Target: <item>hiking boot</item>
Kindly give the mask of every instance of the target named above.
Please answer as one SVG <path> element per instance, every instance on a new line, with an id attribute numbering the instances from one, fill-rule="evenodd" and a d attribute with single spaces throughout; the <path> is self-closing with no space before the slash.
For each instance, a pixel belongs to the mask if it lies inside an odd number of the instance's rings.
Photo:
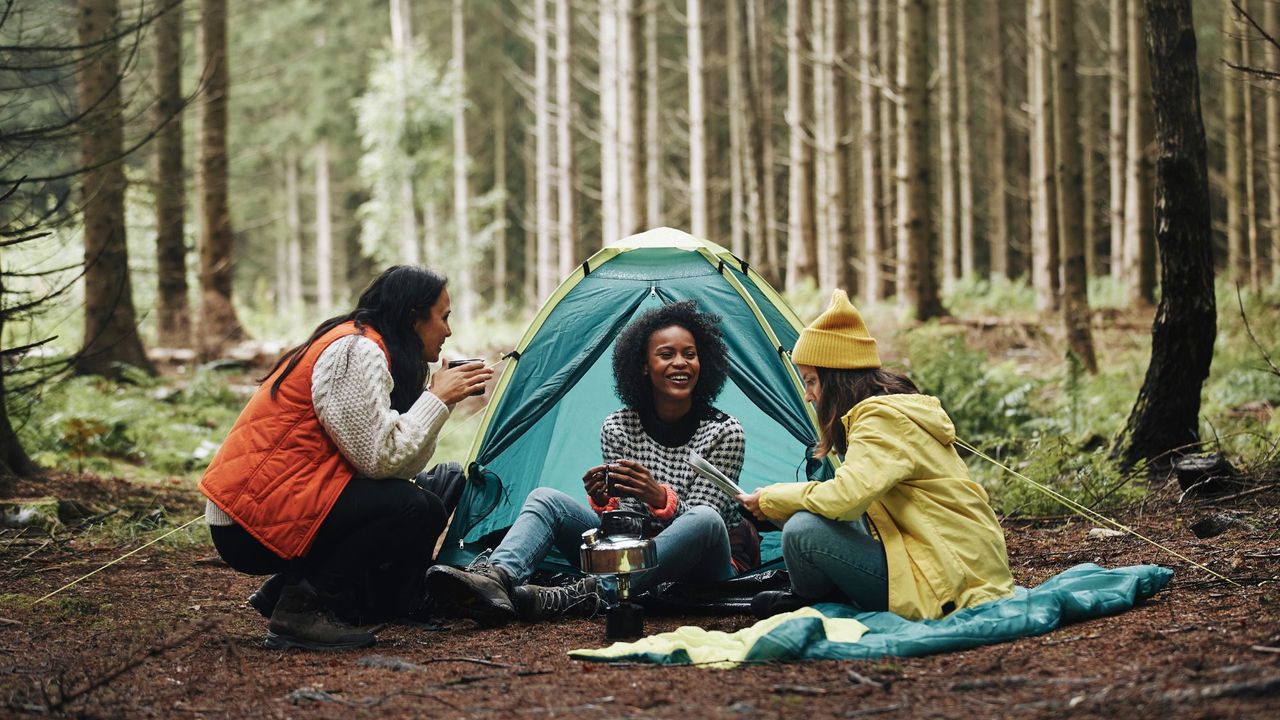
<path id="1" fill-rule="evenodd" d="M 427 571 L 425 580 L 427 592 L 436 603 L 463 616 L 474 620 L 485 628 L 501 626 L 515 618 L 515 612 L 511 596 L 511 579 L 504 570 L 484 560 L 472 564 L 468 569 L 460 569 L 444 565 L 433 566 Z"/>
<path id="2" fill-rule="evenodd" d="M 546 587 L 534 585 L 524 585 L 515 589 L 513 596 L 519 617 L 526 622 L 533 622 L 564 617 L 591 617 L 605 608 L 605 603 L 599 590 L 596 578 L 592 576 L 587 576 L 570 585 L 553 587 Z"/>
<path id="3" fill-rule="evenodd" d="M 264 617 L 270 619 L 283 589 L 288 583 L 288 579 L 282 572 L 269 577 L 247 600 L 247 603 Z"/>
<path id="4" fill-rule="evenodd" d="M 791 612 L 821 601 L 803 598 L 788 590 L 766 590 L 758 593 L 752 598 L 750 606 L 752 614 L 758 619 L 765 619 L 781 613 Z"/>
<path id="5" fill-rule="evenodd" d="M 342 622 L 322 605 L 313 587 L 304 580 L 283 587 L 271 616 L 265 641 L 266 646 L 273 649 L 300 648 L 311 650 L 336 650 L 368 647 L 375 643 L 375 637 L 370 633 Z"/>

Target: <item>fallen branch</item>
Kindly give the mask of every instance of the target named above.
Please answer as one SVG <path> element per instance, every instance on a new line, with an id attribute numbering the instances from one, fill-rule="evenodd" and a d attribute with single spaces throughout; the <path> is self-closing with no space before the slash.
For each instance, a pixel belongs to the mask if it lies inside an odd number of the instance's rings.
<path id="1" fill-rule="evenodd" d="M 1063 685 L 1086 684 L 1095 682 L 1098 678 L 1034 678 L 1022 675 L 1013 675 L 1001 677 L 979 679 L 955 682 L 949 688 L 953 691 L 982 690 L 997 688 L 1008 688 L 1025 686 L 1048 685 Z"/>
<path id="2" fill-rule="evenodd" d="M 121 676 L 143 664 L 150 658 L 157 657 L 168 651 L 183 645 L 194 637 L 218 627 L 219 623 L 214 620 L 208 620 L 195 626 L 189 631 L 174 636 L 136 655 L 118 667 L 95 679 L 88 680 L 85 685 L 70 692 L 63 692 L 61 685 L 57 686 L 57 697 L 47 699 L 45 712 L 54 712 L 61 709 L 69 703 L 108 685 Z"/>
<path id="3" fill-rule="evenodd" d="M 863 675 L 851 669 L 847 671 L 847 675 L 851 681 L 861 684 L 870 686 L 878 689 L 882 689 L 885 687 L 883 683 Z"/>
<path id="4" fill-rule="evenodd" d="M 907 705 L 900 703 L 889 705 L 846 712 L 843 716 L 847 718 L 874 715 L 891 712 L 903 709 Z"/>
<path id="5" fill-rule="evenodd" d="M 825 688 L 809 686 L 785 684 L 776 684 L 770 687 L 770 691 L 775 694 L 791 694 L 811 696 L 822 695 L 828 693 Z"/>
<path id="6" fill-rule="evenodd" d="M 1237 499 L 1270 490 L 1275 490 L 1280 489 L 1280 485 L 1273 483 L 1264 485 L 1228 495 L 1215 497 L 1211 496 L 1206 496 L 1201 499 L 1216 505 L 1228 501 Z"/>
<path id="7" fill-rule="evenodd" d="M 463 662 L 492 667 L 505 668 L 510 669 L 518 666 L 496 662 L 478 658 L 462 657 L 444 657 L 442 658 L 432 658 L 422 661 L 422 665 L 446 662 Z"/>
<path id="8" fill-rule="evenodd" d="M 1280 675 L 1254 680 L 1229 683 L 1222 683 L 1196 688 L 1189 688 L 1171 691 L 1164 693 L 1165 698 L 1174 702 L 1180 702 L 1197 699 L 1210 699 L 1223 697 L 1258 696 L 1266 696 L 1280 694 Z"/>

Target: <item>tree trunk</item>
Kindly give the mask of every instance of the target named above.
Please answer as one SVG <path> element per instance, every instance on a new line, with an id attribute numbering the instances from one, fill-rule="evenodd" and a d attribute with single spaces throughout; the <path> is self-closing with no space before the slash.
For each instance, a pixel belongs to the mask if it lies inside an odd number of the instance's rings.
<path id="1" fill-rule="evenodd" d="M 421 205 L 422 225 L 422 251 L 423 263 L 429 267 L 436 267 L 443 259 L 440 216 L 437 200 L 428 193 L 424 193 L 424 197 Z"/>
<path id="2" fill-rule="evenodd" d="M 1096 273 L 1096 259 L 1098 226 L 1096 189 L 1097 165 L 1096 131 L 1095 126 L 1096 116 L 1091 112 L 1081 112 L 1072 122 L 1072 127 L 1078 129 L 1081 147 L 1081 173 L 1083 181 L 1081 187 L 1083 208 L 1082 225 L 1082 237 L 1086 277 L 1094 277 Z M 1100 106 L 1095 95 L 1093 78 L 1082 74 L 1078 79 L 1080 100 L 1077 107 L 1093 108 Z M 1085 57 L 1085 48 L 1081 46 L 1079 67 L 1097 67 L 1093 58 Z M 1076 42 L 1087 41 L 1087 35 Z"/>
<path id="3" fill-rule="evenodd" d="M 1007 62 L 1004 66 L 1007 78 L 1004 86 L 1006 117 L 1006 177 L 1008 181 L 1009 226 L 1008 277 L 1031 279 L 1031 239 L 1033 235 L 1032 175 L 1030 161 L 1034 127 L 1030 105 L 1030 74 L 1027 60 L 1030 56 L 1027 17 L 1028 4 L 1021 2 L 1001 2 L 999 11 L 1005 31 L 1002 40 L 1008 51 L 1007 57 L 1020 58 L 1020 62 Z"/>
<path id="4" fill-rule="evenodd" d="M 1059 268 L 1057 220 L 1058 216 L 1054 148 L 1054 117 L 1051 102 L 1053 81 L 1047 0 L 1031 0 L 1028 12 L 1028 96 L 1033 130 L 1030 146 L 1032 223 L 1032 283 L 1035 290 L 1037 309 L 1043 311 L 1058 310 L 1060 297 L 1058 282 Z"/>
<path id="5" fill-rule="evenodd" d="M 630 6 L 625 19 L 629 37 L 630 69 L 628 81 L 628 91 L 630 98 L 630 110 L 627 121 L 630 128 L 632 146 L 630 168 L 623 181 L 629 184 L 634 208 L 633 233 L 646 229 L 647 211 L 646 161 L 641 146 L 644 136 L 647 116 L 645 78 L 647 70 L 647 60 L 644 56 L 645 44 L 645 8 L 649 0 L 629 0 Z"/>
<path id="6" fill-rule="evenodd" d="M 543 299 L 538 290 L 538 281 L 540 274 L 537 235 L 537 175 L 535 158 L 536 150 L 531 152 L 528 145 L 529 136 L 526 130 L 526 141 L 523 145 L 521 156 L 523 165 L 524 191 L 523 195 L 524 201 L 522 216 L 523 246 L 523 302 L 526 309 L 535 310 L 539 308 Z"/>
<path id="7" fill-rule="evenodd" d="M 315 246 L 316 302 L 318 314 L 323 317 L 328 317 L 334 306 L 334 290 L 333 286 L 334 268 L 334 241 L 332 223 L 332 194 L 330 180 L 330 166 L 328 140 L 320 139 L 314 148 L 315 196 Z M 301 263 L 298 272 L 301 276 Z"/>
<path id="8" fill-rule="evenodd" d="M 1225 187 L 1227 222 L 1227 280 L 1234 284 L 1244 284 L 1247 280 L 1244 206 L 1246 189 L 1246 169 L 1243 165 L 1243 149 L 1241 143 L 1244 128 L 1240 73 L 1230 66 L 1240 66 L 1240 27 L 1235 10 L 1230 2 L 1222 2 L 1222 31 L 1223 57 L 1223 105 L 1225 128 Z"/>
<path id="9" fill-rule="evenodd" d="M 1149 150 L 1153 136 L 1152 101 L 1147 49 L 1143 37 L 1142 0 L 1129 0 L 1127 21 L 1130 76 L 1127 118 L 1127 148 L 1125 273 L 1131 306 L 1149 305 L 1153 302 L 1155 253 L 1153 221 L 1152 163 Z"/>
<path id="10" fill-rule="evenodd" d="M 1270 275 L 1272 283 L 1280 283 L 1280 93 L 1268 91 L 1265 100 L 1266 134 L 1266 163 L 1268 182 L 1267 198 L 1269 223 L 1268 234 L 1271 254 Z M 1263 27 L 1275 37 L 1280 26 L 1280 4 L 1269 2 L 1264 4 Z M 1266 43 L 1267 67 L 1273 69 L 1280 68 L 1280 47 L 1273 43 Z"/>
<path id="11" fill-rule="evenodd" d="M 767 34 L 768 22 L 764 0 L 753 0 L 746 4 L 744 39 L 748 43 L 747 60 L 749 76 L 746 87 L 750 111 L 747 131 L 750 138 L 754 190 L 753 199 L 753 225 L 757 230 L 753 233 L 750 259 L 767 280 L 776 285 L 781 281 L 780 265 L 775 226 L 776 210 L 776 195 L 774 150 L 772 132 L 771 44 Z"/>
<path id="12" fill-rule="evenodd" d="M 571 61 L 571 41 L 572 35 L 571 0 L 556 0 L 556 75 L 557 137 L 558 199 L 559 273 L 562 279 L 568 275 L 577 256 L 577 235 L 574 187 L 575 165 L 572 129 L 575 108 L 572 94 Z"/>
<path id="13" fill-rule="evenodd" d="M 1155 214 L 1161 262 L 1161 298 L 1153 326 L 1151 360 L 1140 392 L 1114 452 L 1127 469 L 1142 461 L 1167 467 L 1175 453 L 1197 443 L 1201 388 L 1209 373 L 1216 333 L 1216 314 L 1213 275 L 1210 198 L 1207 170 L 1205 134 L 1201 114 L 1196 58 L 1196 42 L 1190 0 L 1147 0 L 1147 38 L 1150 50 L 1151 85 L 1156 113 L 1157 164 Z"/>
<path id="14" fill-rule="evenodd" d="M 507 146 L 508 138 L 507 107 L 504 86 L 500 83 L 495 83 L 494 142 L 494 193 L 497 197 L 496 218 L 496 226 L 493 249 L 493 306 L 497 313 L 505 315 L 508 308 L 509 301 L 507 287 L 509 269 L 508 250 L 508 212 L 510 201 L 507 183 Z"/>
<path id="15" fill-rule="evenodd" d="M 988 0 L 984 3 L 990 40 L 998 50 L 990 54 L 991 72 L 988 88 L 987 114 L 989 130 L 989 187 L 987 191 L 988 207 L 988 252 L 991 277 L 1012 278 L 1009 260 L 1010 248 L 1008 185 L 1006 173 L 1007 152 L 1007 104 L 1005 96 L 1004 27 L 1000 11 L 1001 0 Z"/>
<path id="16" fill-rule="evenodd" d="M 1115 1 L 1109 5 L 1109 39 L 1108 54 L 1109 88 L 1108 163 L 1110 200 L 1108 217 L 1110 225 L 1110 269 L 1112 277 L 1117 280 L 1123 279 L 1125 240 L 1125 221 L 1127 124 L 1128 80 L 1126 7 L 1128 3 Z"/>
<path id="17" fill-rule="evenodd" d="M 617 24 L 616 0 L 600 0 L 598 46 L 599 67 L 600 141 L 602 243 L 606 245 L 619 239 L 621 232 L 620 218 L 619 129 L 618 75 L 616 66 Z"/>
<path id="18" fill-rule="evenodd" d="M 1097 374 L 1097 365 L 1091 332 L 1084 244 L 1087 237 L 1083 231 L 1083 217 L 1088 210 L 1083 201 L 1082 149 L 1076 119 L 1080 111 L 1078 78 L 1076 72 L 1078 54 L 1075 33 L 1075 0 L 1051 0 L 1053 39 L 1057 69 L 1053 90 L 1054 98 L 1055 155 L 1057 166 L 1058 234 L 1061 250 L 1062 314 L 1068 345 L 1089 374 Z"/>
<path id="19" fill-rule="evenodd" d="M 229 82 L 226 53 L 226 0 L 205 0 L 201 5 L 200 33 L 201 65 L 205 74 L 203 98 L 199 116 L 200 133 L 198 177 L 201 196 L 200 284 L 202 297 L 199 342 L 203 355 L 210 357 L 218 355 L 229 345 L 246 337 L 232 304 L 233 260 L 233 239 L 227 195 L 227 154 L 226 141 Z"/>
<path id="20" fill-rule="evenodd" d="M 545 302 L 554 290 L 558 274 L 563 276 L 568 273 L 558 273 L 552 225 L 552 213 L 551 199 L 552 181 L 549 88 L 548 20 L 546 10 L 546 0 L 535 1 L 535 151 L 536 198 L 537 295 L 539 304 Z M 608 14 L 616 20 L 611 6 Z M 602 27 L 605 13 L 602 6 Z M 614 198 L 616 202 L 616 186 Z"/>
<path id="21" fill-rule="evenodd" d="M 648 0 L 617 0 L 618 24 L 619 132 L 620 158 L 619 168 L 620 216 L 620 231 L 622 235 L 631 235 L 639 230 L 643 212 L 640 204 L 644 197 L 643 168 L 640 158 L 639 144 L 643 108 L 640 91 L 642 59 L 640 53 L 642 42 L 640 18 L 635 5 Z"/>
<path id="22" fill-rule="evenodd" d="M 5 384 L 5 373 L 0 372 L 0 496 L 9 496 L 8 479 L 15 476 L 24 477 L 37 473 L 40 469 L 29 457 L 19 441 L 8 414 L 7 391 Z M 3 336 L 4 324 L 6 313 L 0 310 L 0 337 Z M 0 298 L 5 297 L 6 291 L 3 284 L 4 273 L 0 273 Z"/>
<path id="23" fill-rule="evenodd" d="M 975 229 L 970 91 L 970 69 L 968 55 L 966 5 L 963 1 L 958 4 L 954 20 L 957 112 L 956 125 L 958 201 L 958 223 L 960 266 L 959 277 L 964 278 L 973 276 L 976 270 Z"/>
<path id="24" fill-rule="evenodd" d="M 290 284 L 293 274 L 289 254 L 289 241 L 290 231 L 287 221 L 281 231 L 275 234 L 275 282 L 274 293 L 275 309 L 277 313 L 283 316 L 288 310 L 290 303 Z M 277 167 L 279 174 L 288 177 L 287 161 L 281 161 Z M 288 195 L 286 190 L 286 217 L 287 215 Z"/>
<path id="25" fill-rule="evenodd" d="M 939 236 L 941 244 L 942 277 L 945 288 L 949 290 L 957 282 L 959 275 L 958 211 L 958 193 L 956 155 L 955 98 L 955 57 L 952 21 L 955 14 L 955 0 L 938 0 L 937 11 L 938 53 L 937 77 L 940 217 Z"/>
<path id="26" fill-rule="evenodd" d="M 74 360 L 75 371 L 82 374 L 119 375 L 117 364 L 128 364 L 154 375 L 155 370 L 144 351 L 136 326 L 128 263 L 125 218 L 125 180 L 123 156 L 123 125 L 118 52 L 115 37 L 120 19 L 117 0 L 79 0 L 78 41 L 94 55 L 81 64 L 77 84 L 79 104 L 87 131 L 80 135 L 81 165 L 89 169 L 81 175 L 84 222 L 84 247 L 85 329 L 83 347 Z"/>
<path id="27" fill-rule="evenodd" d="M 413 178 L 406 173 L 399 179 L 400 195 L 399 203 L 401 228 L 399 238 L 399 261 L 405 264 L 416 264 L 420 262 L 416 216 L 416 204 L 414 195 Z M 407 0 L 390 0 L 390 19 L 392 44 L 395 56 L 396 70 L 400 78 L 400 86 L 404 88 L 404 77 L 407 52 L 412 40 L 411 11 Z M 403 109 L 407 100 L 402 94 L 399 100 Z"/>
<path id="28" fill-rule="evenodd" d="M 898 224 L 898 112 L 897 59 L 897 22 L 898 14 L 896 4 L 882 2 L 879 9 L 878 48 L 880 77 L 884 87 L 881 92 L 880 112 L 881 146 L 881 188 L 882 216 L 885 222 L 882 250 L 882 261 L 885 272 L 882 297 L 886 298 L 902 290 L 897 283 L 899 268 L 898 238 L 900 231 Z"/>
<path id="29" fill-rule="evenodd" d="M 475 317 L 475 293 L 472 275 L 471 241 L 468 174 L 469 159 L 466 136 L 467 128 L 465 109 L 467 102 L 465 23 L 463 0 L 453 0 L 452 11 L 452 45 L 453 67 L 456 74 L 456 97 L 453 109 L 453 158 L 454 212 L 458 270 L 456 280 L 457 285 L 454 302 L 461 323 L 469 325 Z"/>
<path id="30" fill-rule="evenodd" d="M 687 0 L 687 53 L 689 117 L 689 173 L 690 207 L 692 234 L 700 238 L 707 237 L 708 228 L 705 129 L 706 122 L 704 104 L 703 75 L 704 71 L 702 45 L 702 19 L 701 0 Z"/>
<path id="31" fill-rule="evenodd" d="M 746 164 L 745 129 L 745 105 L 743 89 L 742 58 L 743 44 L 740 37 L 742 22 L 740 4 L 730 1 L 726 6 L 728 105 L 727 110 L 729 125 L 730 200 L 730 250 L 739 257 L 745 257 L 746 181 L 744 168 Z"/>
<path id="32" fill-rule="evenodd" d="M 662 154 L 663 150 L 660 105 L 660 100 L 657 9 L 647 2 L 641 5 L 644 16 L 645 67 L 644 80 L 645 102 L 644 106 L 645 126 L 645 168 L 644 172 L 647 226 L 653 228 L 663 226 L 664 220 L 662 182 Z"/>
<path id="33" fill-rule="evenodd" d="M 304 309 L 302 270 L 302 229 L 300 205 L 299 174 L 299 161 L 295 151 L 290 150 L 286 152 L 285 165 L 285 181 L 287 244 L 289 275 L 286 294 L 280 311 L 287 316 L 300 317 Z"/>
<path id="34" fill-rule="evenodd" d="M 832 266 L 828 253 L 832 243 L 830 222 L 833 210 L 830 192 L 833 171 L 834 141 L 829 135 L 830 77 L 826 31 L 825 0 L 809 0 L 807 10 L 810 21 L 806 34 L 810 50 L 811 65 L 809 73 L 804 73 L 812 89 L 810 96 L 811 127 L 808 134 L 812 163 L 812 191 L 814 212 L 814 253 L 812 257 L 817 288 L 824 290 L 834 287 L 834 281 L 829 282 Z"/>
<path id="35" fill-rule="evenodd" d="M 827 286 L 844 288 L 853 297 L 857 296 L 857 277 L 854 271 L 855 245 L 851 238 L 853 205 L 850 194 L 852 150 L 845 138 L 847 133 L 846 119 L 851 117 L 848 100 L 846 73 L 849 59 L 846 44 L 845 0 L 825 0 L 826 59 L 828 90 L 827 142 L 830 146 L 828 194 L 828 225 L 830 245 L 827 255 L 829 270 Z"/>
<path id="36" fill-rule="evenodd" d="M 927 37 L 925 0 L 898 0 L 898 85 L 901 101 L 898 107 L 898 185 L 899 251 L 898 282 L 900 303 L 909 306 L 918 320 L 924 321 L 946 314 L 937 292 L 938 286 L 931 252 L 929 139 L 927 116 Z"/>
<path id="37" fill-rule="evenodd" d="M 884 266 L 883 250 L 887 233 L 882 190 L 882 176 L 888 173 L 882 166 L 880 113 L 881 93 L 875 82 L 884 78 L 880 66 L 876 61 L 878 25 L 877 12 L 879 3 L 875 0 L 858 0 L 858 57 L 860 118 L 862 127 L 861 166 L 863 214 L 862 253 L 864 269 L 862 284 L 864 302 L 871 304 L 887 296 L 888 269 Z"/>
<path id="38" fill-rule="evenodd" d="M 786 115 L 789 128 L 788 209 L 787 268 L 785 287 L 789 290 L 794 289 L 802 278 L 814 278 L 814 258 L 812 253 L 815 243 L 812 176 L 813 170 L 813 150 L 806 137 L 812 130 L 810 119 L 812 83 L 805 77 L 804 66 L 805 58 L 810 52 L 807 36 L 809 25 L 807 9 L 808 0 L 788 0 L 787 29 L 788 106 Z"/>
<path id="39" fill-rule="evenodd" d="M 155 140 L 156 174 L 155 198 L 157 222 L 158 342 L 168 347 L 189 347 L 191 343 L 191 319 L 186 271 L 185 216 L 185 183 L 181 113 L 184 100 L 181 93 L 182 51 L 182 5 L 174 5 L 156 19 L 156 87 L 155 123 L 160 129 Z"/>
<path id="40" fill-rule="evenodd" d="M 1240 88 L 1242 99 L 1242 141 L 1245 196 L 1244 209 L 1248 284 L 1255 291 L 1261 288 L 1262 259 L 1259 252 L 1259 235 L 1255 167 L 1256 159 L 1253 90 L 1250 76 L 1242 73 Z M 1240 40 L 1240 59 L 1242 67 L 1254 67 L 1250 45 L 1252 41 L 1248 33 L 1242 33 Z M 1247 0 L 1238 0 L 1243 11 L 1248 13 L 1250 9 Z"/>

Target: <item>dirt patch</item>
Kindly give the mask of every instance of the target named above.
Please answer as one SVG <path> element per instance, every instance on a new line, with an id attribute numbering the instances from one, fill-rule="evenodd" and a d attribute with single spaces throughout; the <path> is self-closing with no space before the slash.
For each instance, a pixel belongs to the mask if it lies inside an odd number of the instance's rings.
<path id="1" fill-rule="evenodd" d="M 242 602 L 257 583 L 226 568 L 207 544 L 149 548 L 35 607 L 29 601 L 140 545 L 140 540 L 71 533 L 39 539 L 4 530 L 0 538 L 0 686 L 0 715 L 45 714 L 93 717 L 621 717 L 1017 717 L 1104 716 L 1168 717 L 1272 716 L 1280 687 L 1280 552 L 1280 512 L 1275 493 L 1255 493 L 1221 507 L 1159 499 L 1121 518 L 1145 534 L 1238 580 L 1244 587 L 1234 588 L 1128 537 L 1089 538 L 1091 525 L 1070 517 L 1011 521 L 1006 526 L 1015 580 L 1029 586 L 1082 561 L 1117 566 L 1155 561 L 1178 571 L 1170 587 L 1130 613 L 1067 626 L 1041 637 L 926 658 L 760 665 L 724 671 L 688 667 L 614 666 L 569 661 L 566 650 L 603 645 L 603 619 L 483 630 L 460 621 L 443 627 L 389 626 L 373 649 L 335 653 L 273 652 L 260 646 L 265 622 Z M 748 617 L 649 617 L 648 628 L 655 633 L 690 623 L 730 631 L 751 624 Z M 1248 522 L 1207 540 L 1197 539 L 1186 527 L 1210 511 L 1229 513 Z M 116 491 L 137 499 L 137 488 L 108 485 L 105 497 L 85 495 L 105 504 Z"/>

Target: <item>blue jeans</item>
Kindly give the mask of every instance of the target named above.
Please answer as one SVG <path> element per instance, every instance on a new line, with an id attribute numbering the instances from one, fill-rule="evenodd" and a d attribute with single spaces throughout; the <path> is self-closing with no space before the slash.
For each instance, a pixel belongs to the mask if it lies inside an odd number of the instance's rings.
<path id="1" fill-rule="evenodd" d="M 537 565 L 554 547 L 577 568 L 580 564 L 579 551 L 582 533 L 600 525 L 600 518 L 589 506 L 559 490 L 542 487 L 530 493 L 512 527 L 490 557 L 490 562 L 506 571 L 517 586 L 532 576 Z M 631 585 L 632 591 L 638 593 L 664 582 L 680 580 L 724 580 L 733 576 L 729 537 L 723 520 L 715 510 L 706 506 L 692 506 L 653 539 L 657 549 L 658 567 L 634 577 Z"/>
<path id="2" fill-rule="evenodd" d="M 888 610 L 887 563 L 883 545 L 870 534 L 863 521 L 840 522 L 802 511 L 795 514 L 785 522 L 782 537 L 783 554 L 793 590 L 800 597 L 824 601 L 839 593 L 850 603 L 865 611 Z"/>

